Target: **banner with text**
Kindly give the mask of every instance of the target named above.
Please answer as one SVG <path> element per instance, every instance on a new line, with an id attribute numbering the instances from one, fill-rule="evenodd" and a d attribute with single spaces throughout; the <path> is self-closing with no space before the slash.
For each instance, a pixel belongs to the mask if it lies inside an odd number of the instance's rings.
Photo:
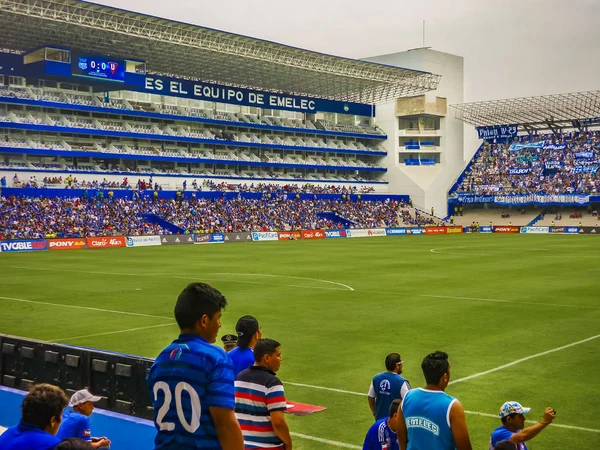
<path id="1" fill-rule="evenodd" d="M 326 238 L 330 239 L 335 238 L 346 238 L 347 236 L 346 230 L 341 229 L 343 230 L 326 230 L 325 232 Z"/>
<path id="2" fill-rule="evenodd" d="M 514 151 L 519 151 L 525 149 L 543 149 L 544 145 L 545 145 L 545 141 L 539 141 L 541 142 L 529 143 L 522 144 L 518 143 L 514 143 L 510 145 L 509 150 Z"/>
<path id="3" fill-rule="evenodd" d="M 117 236 L 115 237 L 97 237 L 87 238 L 87 244 L 88 248 L 93 249 L 105 248 L 124 247 L 126 246 L 126 238 L 121 236 Z"/>
<path id="4" fill-rule="evenodd" d="M 302 230 L 301 233 L 302 239 L 325 239 L 325 234 L 324 230 Z"/>
<path id="5" fill-rule="evenodd" d="M 346 232 L 348 238 L 356 238 L 371 237 L 386 236 L 386 229 L 347 229 Z"/>
<path id="6" fill-rule="evenodd" d="M 132 247 L 153 246 L 157 246 L 161 245 L 160 236 L 152 235 L 147 236 L 127 236 L 126 243 L 127 247 Z"/>
<path id="7" fill-rule="evenodd" d="M 68 239 L 52 239 L 48 240 L 48 250 L 72 250 L 83 249 L 87 247 L 87 243 L 85 238 L 72 238 Z"/>
<path id="8" fill-rule="evenodd" d="M 0 252 L 13 252 L 36 251 L 47 250 L 47 240 L 16 240 L 14 241 L 0 241 Z"/>
<path id="9" fill-rule="evenodd" d="M 254 241 L 277 241 L 278 239 L 278 233 L 276 232 L 252 232 L 251 234 L 253 242 Z"/>
<path id="10" fill-rule="evenodd" d="M 518 125 L 501 125 L 499 126 L 487 126 L 477 127 L 478 137 L 480 139 L 511 138 L 517 136 L 518 132 Z"/>

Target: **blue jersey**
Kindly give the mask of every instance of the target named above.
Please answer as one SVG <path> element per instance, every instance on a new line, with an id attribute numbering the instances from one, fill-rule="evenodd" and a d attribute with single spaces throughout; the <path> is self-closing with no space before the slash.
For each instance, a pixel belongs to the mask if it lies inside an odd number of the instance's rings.
<path id="1" fill-rule="evenodd" d="M 147 380 L 153 402 L 155 417 L 155 425 L 158 431 L 155 441 L 155 449 L 166 450 L 176 449 L 217 450 L 221 449 L 212 417 L 208 408 L 217 407 L 234 410 L 234 377 L 232 365 L 224 350 L 210 344 L 196 335 L 183 334 L 159 354 L 149 372 Z"/>
<path id="2" fill-rule="evenodd" d="M 89 418 L 81 413 L 75 412 L 70 408 L 67 408 L 63 414 L 62 422 L 59 429 L 57 436 L 61 441 L 68 438 L 78 438 L 83 440 L 90 441 L 91 437 L 90 429 Z"/>
<path id="3" fill-rule="evenodd" d="M 234 371 L 235 377 L 244 370 L 254 365 L 254 353 L 252 349 L 248 348 L 244 348 L 236 347 L 228 353 L 228 355 L 233 365 Z"/>
<path id="4" fill-rule="evenodd" d="M 490 450 L 494 449 L 498 442 L 506 440 L 509 441 L 511 437 L 514 433 L 506 428 L 505 426 L 500 426 L 493 431 L 490 438 Z M 516 444 L 517 450 L 528 450 L 528 449 L 525 443 L 521 442 L 522 443 Z"/>
<path id="5" fill-rule="evenodd" d="M 375 420 L 386 419 L 389 417 L 389 412 L 391 404 L 393 400 L 402 398 L 401 394 L 403 386 L 406 382 L 406 390 L 410 389 L 410 386 L 407 380 L 398 374 L 389 372 L 383 372 L 378 374 L 373 378 L 371 388 L 369 392 L 371 397 L 375 396 L 375 406 L 376 410 L 375 415 Z"/>
<path id="6" fill-rule="evenodd" d="M 363 446 L 363 450 L 399 450 L 399 446 L 396 433 L 392 432 L 387 423 L 388 419 L 387 418 L 376 421 L 371 427 L 367 433 Z"/>
<path id="7" fill-rule="evenodd" d="M 6 430 L 0 437 L 0 449 L 5 450 L 54 450 L 55 446 L 61 441 L 55 436 L 32 425 L 21 422 L 21 423 Z"/>
<path id="8" fill-rule="evenodd" d="M 450 425 L 450 410 L 456 399 L 441 391 L 434 391 L 418 388 L 408 392 L 402 402 L 402 410 L 407 428 L 408 442 L 407 450 L 455 450 L 456 448 Z"/>

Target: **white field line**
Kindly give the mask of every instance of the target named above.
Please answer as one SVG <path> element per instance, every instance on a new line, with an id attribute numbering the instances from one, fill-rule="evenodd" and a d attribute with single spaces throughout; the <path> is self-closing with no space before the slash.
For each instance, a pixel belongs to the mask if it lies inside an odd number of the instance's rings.
<path id="1" fill-rule="evenodd" d="M 310 440 L 327 444 L 338 447 L 353 449 L 359 450 L 363 448 L 362 446 L 344 443 L 332 440 L 320 438 L 299 433 L 295 432 L 290 432 L 291 435 L 298 438 Z"/>
<path id="2" fill-rule="evenodd" d="M 245 276 L 270 277 L 288 278 L 293 279 L 305 280 L 316 281 L 340 286 L 346 288 L 347 290 L 354 291 L 355 289 L 348 285 L 337 282 L 321 279 L 293 276 L 284 275 L 264 274 L 240 273 L 210 273 L 207 275 L 222 275 Z"/>
<path id="3" fill-rule="evenodd" d="M 250 284 L 274 286 L 297 287 L 311 289 L 342 291 L 348 290 L 355 291 L 352 287 L 344 284 L 326 280 L 312 278 L 296 277 L 284 275 L 262 274 L 247 274 L 207 273 L 202 275 L 202 279 L 217 281 L 224 281 L 236 283 Z M 172 279 L 177 279 L 188 280 L 198 277 L 197 275 L 184 277 L 180 276 L 175 276 L 162 273 L 130 273 L 72 270 L 68 269 L 46 268 L 23 266 L 3 266 L 6 267 L 20 269 L 60 272 L 79 273 L 102 275 L 125 276 L 148 277 L 160 277 Z M 343 289 L 319 286 L 315 286 L 292 284 L 278 284 L 261 282 L 244 280 L 238 280 L 226 278 L 219 278 L 211 277 L 211 275 L 223 275 L 254 276 L 273 277 L 288 278 L 308 280 L 337 285 L 343 287 Z"/>
<path id="4" fill-rule="evenodd" d="M 157 328 L 168 326 L 172 326 L 176 323 L 174 321 L 172 322 L 163 324 L 141 327 L 127 329 L 114 331 L 106 332 L 84 335 L 70 337 L 58 338 L 51 341 L 50 342 L 54 343 L 62 341 L 69 341 L 93 337 L 104 336 L 125 333 L 138 331 Z"/>
<path id="5" fill-rule="evenodd" d="M 600 334 L 594 336 L 556 348 L 542 352 L 522 358 L 500 366 L 478 373 L 465 377 L 450 381 L 450 385 L 466 381 L 491 373 L 496 372 L 523 362 L 539 357 L 559 351 L 591 341 L 600 338 Z"/>
<path id="6" fill-rule="evenodd" d="M 0 300 L 5 300 L 25 303 L 38 304 L 42 305 L 60 307 L 78 309 L 91 311 L 133 316 L 140 317 L 155 318 L 172 320 L 172 317 L 153 315 L 123 311 L 106 309 L 91 307 L 76 305 L 72 305 L 48 302 L 30 300 L 17 298 L 0 296 Z"/>
<path id="7" fill-rule="evenodd" d="M 516 301 L 498 299 L 480 298 L 469 297 L 451 296 L 439 295 L 417 294 L 421 297 L 433 298 L 446 299 L 467 300 L 472 301 L 491 302 L 500 303 L 525 304 L 541 306 L 565 307 L 572 308 L 598 309 L 599 308 L 594 306 L 580 305 L 558 304 L 552 303 L 538 302 Z"/>

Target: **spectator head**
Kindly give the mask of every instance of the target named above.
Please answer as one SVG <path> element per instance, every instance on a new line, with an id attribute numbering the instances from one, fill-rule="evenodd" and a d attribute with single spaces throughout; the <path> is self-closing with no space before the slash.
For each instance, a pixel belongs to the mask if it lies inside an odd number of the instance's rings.
<path id="1" fill-rule="evenodd" d="M 272 339 L 265 338 L 266 339 L 259 339 L 254 348 L 254 352 L 255 364 L 266 368 L 272 372 L 277 373 L 280 367 L 282 359 L 281 354 L 280 343 Z"/>
<path id="2" fill-rule="evenodd" d="M 402 371 L 403 362 L 400 355 L 397 353 L 391 353 L 386 356 L 385 362 L 386 370 L 394 372 L 399 374 L 403 372 Z"/>
<path id="3" fill-rule="evenodd" d="M 101 397 L 92 395 L 87 389 L 83 389 L 76 392 L 71 397 L 69 405 L 73 407 L 73 410 L 84 415 L 89 416 L 92 414 L 94 407 L 94 403 L 95 403 L 101 400 Z"/>
<path id="4" fill-rule="evenodd" d="M 221 325 L 220 319 L 222 315 L 222 311 L 227 305 L 227 301 L 223 295 L 216 289 L 204 283 L 191 283 L 182 291 L 177 300 L 174 311 L 175 318 L 182 333 L 196 334 L 210 343 L 214 343 Z"/>
<path id="5" fill-rule="evenodd" d="M 525 418 L 524 414 L 526 414 L 532 409 L 524 406 L 514 401 L 510 401 L 506 402 L 501 406 L 499 415 L 501 419 L 503 425 L 508 429 L 515 432 L 522 429 L 525 423 Z"/>
<path id="6" fill-rule="evenodd" d="M 423 360 L 421 366 L 427 384 L 440 387 L 442 390 L 446 388 L 450 379 L 450 366 L 448 360 L 448 356 L 445 352 L 438 351 L 428 354 Z"/>
<path id="7" fill-rule="evenodd" d="M 237 346 L 238 337 L 234 334 L 226 334 L 221 337 L 221 341 L 223 342 L 224 349 L 227 353 L 233 349 Z"/>
<path id="8" fill-rule="evenodd" d="M 249 348 L 253 348 L 262 336 L 260 325 L 258 321 L 254 316 L 247 315 L 240 318 L 236 324 L 236 332 L 238 337 L 237 344 L 241 349 Z"/>
<path id="9" fill-rule="evenodd" d="M 399 399 L 394 399 L 396 400 L 393 400 L 390 406 L 389 413 L 388 424 L 391 430 L 395 433 L 397 430 L 398 410 L 403 400 Z"/>
<path id="10" fill-rule="evenodd" d="M 494 448 L 494 450 L 517 450 L 517 448 L 516 444 L 508 440 L 506 440 L 498 442 Z"/>
<path id="11" fill-rule="evenodd" d="M 93 450 L 94 448 L 90 442 L 81 439 L 75 438 L 67 438 L 59 443 L 55 448 L 55 450 Z"/>
<path id="12" fill-rule="evenodd" d="M 68 405 L 69 401 L 63 390 L 51 384 L 39 384 L 32 387 L 30 391 L 25 397 L 21 406 L 22 412 L 22 421 L 54 435 L 56 434 L 61 424 L 63 409 Z"/>

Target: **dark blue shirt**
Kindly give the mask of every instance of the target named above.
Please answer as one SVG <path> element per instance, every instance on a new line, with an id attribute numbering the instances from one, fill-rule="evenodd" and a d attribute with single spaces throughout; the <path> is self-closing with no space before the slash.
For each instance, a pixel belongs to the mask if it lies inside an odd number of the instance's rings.
<path id="1" fill-rule="evenodd" d="M 155 441 L 155 449 L 166 450 L 186 449 L 193 450 L 220 450 L 221 446 L 218 439 L 215 426 L 209 408 L 214 407 L 234 409 L 234 377 L 232 365 L 224 350 L 207 342 L 196 335 L 183 334 L 159 354 L 150 370 L 147 380 L 155 412 L 155 425 L 158 431 Z"/>
<path id="2" fill-rule="evenodd" d="M 248 348 L 244 348 L 236 347 L 228 353 L 228 355 L 233 365 L 234 371 L 236 378 L 238 374 L 250 367 L 254 365 L 254 354 L 252 349 Z"/>
<path id="3" fill-rule="evenodd" d="M 19 425 L 7 429 L 0 437 L 0 449 L 5 450 L 54 450 L 54 448 L 60 441 L 57 437 L 30 424 L 21 422 Z"/>
<path id="4" fill-rule="evenodd" d="M 367 433 L 363 446 L 363 450 L 399 450 L 399 446 L 396 433 L 393 432 L 389 427 L 387 423 L 388 418 L 379 420 L 373 424 Z"/>

